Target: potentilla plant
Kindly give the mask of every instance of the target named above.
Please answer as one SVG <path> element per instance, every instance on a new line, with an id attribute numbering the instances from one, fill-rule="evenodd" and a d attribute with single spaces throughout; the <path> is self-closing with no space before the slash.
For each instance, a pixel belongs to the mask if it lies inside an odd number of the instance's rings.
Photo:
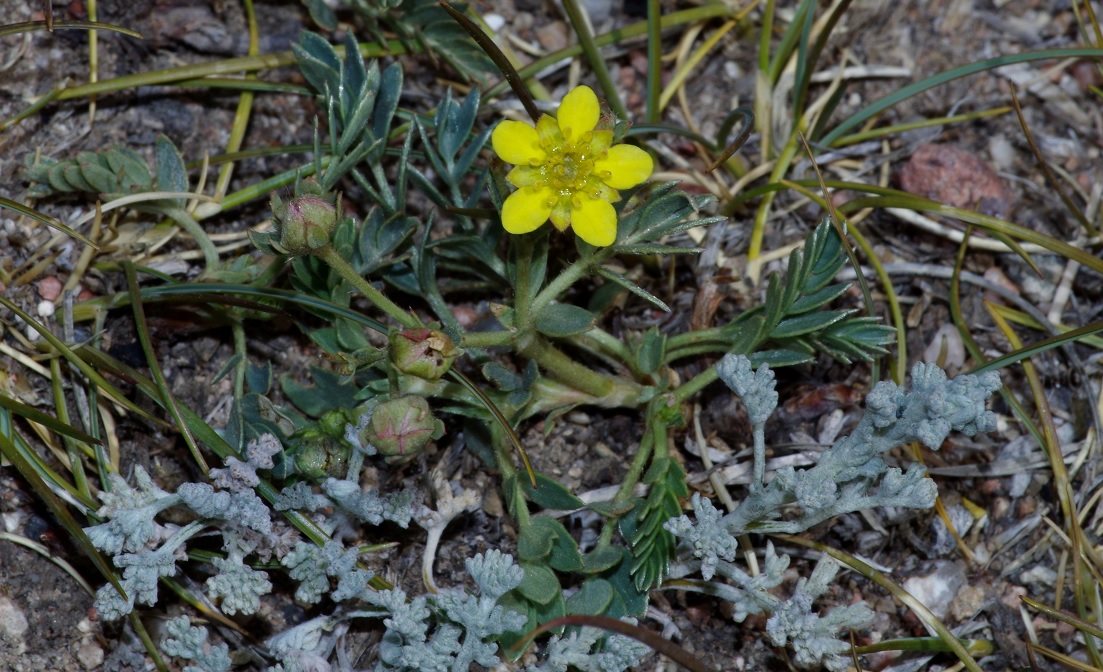
<path id="1" fill-rule="evenodd" d="M 612 268 L 614 258 L 698 253 L 680 234 L 689 228 L 720 224 L 724 219 L 709 215 L 710 198 L 686 193 L 673 183 L 649 184 L 655 163 L 645 147 L 629 143 L 628 125 L 603 109 L 595 91 L 584 85 L 567 92 L 553 114 L 537 114 L 529 121 L 503 119 L 477 130 L 478 91 L 459 102 L 448 93 L 431 116 L 396 111 L 403 78 L 393 65 L 382 73 L 356 58 L 342 60 L 326 42 L 308 34 L 297 48 L 304 75 L 321 94 L 329 114 L 329 143 L 317 150 L 332 157 L 327 165 L 316 162 L 316 177 L 298 183 L 294 199 L 273 199 L 273 231 L 253 237 L 263 251 L 293 257 L 292 283 L 301 291 L 350 307 L 350 290 L 369 302 L 377 313 L 361 321 L 330 312 L 331 325 L 311 331 L 312 338 L 342 364 L 342 384 L 324 388 L 330 397 L 326 408 L 292 389 L 289 396 L 308 416 L 369 398 L 361 424 L 404 461 L 439 432 L 431 416 L 443 410 L 455 415 L 469 447 L 499 471 L 508 508 L 519 528 L 518 562 L 524 576 L 500 601 L 527 619 L 523 631 L 567 613 L 639 617 L 646 608 L 648 591 L 661 583 L 678 542 L 665 523 L 679 515 L 688 492 L 682 467 L 668 452 L 668 433 L 682 422 L 682 404 L 718 377 L 714 367 L 682 382 L 670 367 L 709 355 L 741 354 L 756 365 L 789 366 L 825 353 L 844 362 L 871 359 L 890 341 L 892 331 L 849 309 L 827 309 L 848 287 L 831 281 L 846 259 L 835 227 L 824 221 L 789 259 L 787 274 L 770 278 L 764 304 L 718 327 L 684 333 L 641 332 L 615 336 L 602 322 L 602 297 L 624 292 L 663 311 L 670 308 L 645 287 Z M 641 414 L 641 438 L 625 480 L 612 500 L 589 505 L 606 519 L 596 546 L 584 554 L 561 523 L 538 509 L 576 509 L 584 504 L 554 480 L 532 469 L 514 431 L 526 418 L 551 418 L 573 407 L 632 408 Z M 346 177 L 375 203 L 360 224 L 342 212 L 336 186 Z M 453 314 L 450 295 L 488 299 L 491 313 L 480 325 L 461 324 Z M 405 190 L 416 187 L 438 207 L 422 218 L 409 205 Z M 364 324 L 388 334 L 384 351 L 363 336 Z M 411 130 L 399 144 L 391 120 L 408 117 Z M 564 254 L 561 236 L 575 237 L 573 251 Z M 641 480 L 649 487 L 646 498 L 632 496 Z M 479 161 L 488 139 L 495 154 Z M 519 452 L 525 469 L 514 467 Z"/>
<path id="2" fill-rule="evenodd" d="M 685 379 L 673 367 L 738 354 L 741 369 L 795 365 L 825 354 L 847 364 L 884 353 L 893 331 L 850 309 L 828 308 L 849 286 L 832 281 L 846 260 L 838 227 L 824 220 L 789 257 L 786 273 L 769 278 L 763 303 L 725 324 L 681 333 L 612 331 L 603 320 L 604 310 L 619 293 L 664 312 L 669 306 L 612 262 L 644 256 L 697 254 L 683 231 L 728 222 L 710 214 L 711 198 L 683 192 L 676 183 L 651 183 L 656 162 L 625 121 L 613 117 L 587 85 L 569 90 L 552 113 L 480 122 L 478 88 L 461 101 L 448 92 L 433 110 L 402 110 L 403 76 L 400 66 L 364 62 L 350 34 L 343 55 L 318 35 L 305 32 L 295 50 L 303 74 L 326 110 L 325 134 L 315 132 L 315 159 L 299 173 L 292 194 L 271 196 L 272 229 L 251 237 L 267 258 L 207 272 L 250 278 L 254 284 L 223 289 L 297 305 L 323 319 L 305 331 L 334 364 L 313 370 L 314 387 L 280 379 L 285 407 L 269 399 L 271 375 L 242 375 L 248 382 L 221 437 L 226 468 L 213 471 L 216 481 L 164 493 L 142 473 L 135 489 L 118 479 L 89 535 L 124 571 L 121 591 L 107 586 L 98 597 L 104 616 L 120 617 L 156 599 L 158 579 L 173 575 L 186 542 L 213 527 L 225 540 L 208 596 L 248 614 L 273 584 L 245 558 L 276 559 L 300 585 L 296 599 L 314 605 L 327 596 L 341 608 L 269 643 L 284 669 L 330 653 L 338 632 L 353 618 L 387 618 L 381 669 L 464 669 L 473 661 L 489 667 L 495 643 L 514 656 L 523 634 L 565 615 L 640 618 L 668 571 L 718 573 L 748 595 L 744 612 L 786 610 L 774 640 L 822 643 L 859 616 L 826 621 L 803 639 L 799 627 L 813 598 L 822 593 L 834 569 L 821 570 L 789 603 L 765 596 L 785 567 L 770 550 L 765 578 L 757 581 L 733 567 L 735 539 L 798 503 L 808 512 L 801 484 L 836 485 L 844 495 L 819 507 L 828 513 L 882 500 L 862 493 L 878 486 L 930 499 L 921 473 L 817 471 L 764 485 L 760 429 L 777 398 L 752 394 L 772 375 L 740 376 L 708 365 Z M 496 470 L 519 536 L 515 558 L 489 553 L 468 563 L 480 595 L 455 590 L 410 599 L 358 565 L 358 552 L 342 543 L 366 525 L 419 523 L 436 543 L 446 522 L 471 507 L 471 496 L 439 495 L 437 512 L 420 503 L 418 493 L 362 491 L 363 461 L 379 456 L 394 468 L 416 461 L 429 443 L 459 429 L 468 448 Z M 700 497 L 694 501 L 697 523 L 680 517 L 689 494 L 684 471 L 668 448 L 687 401 L 721 376 L 756 410 L 755 483 L 738 515 L 721 519 Z M 625 409 L 639 413 L 640 441 L 614 497 L 587 505 L 553 479 L 532 469 L 515 429 L 530 418 L 549 421 L 578 406 Z M 631 644 L 586 631 L 564 633 L 549 646 L 563 655 L 544 669 L 586 666 L 621 670 L 638 659 Z M 596 542 L 583 549 L 551 511 L 586 507 L 603 519 Z M 173 651 L 207 652 L 206 634 L 181 621 L 172 628 Z M 490 306 L 483 320 L 461 321 L 452 310 L 457 300 L 475 297 Z M 182 529 L 162 526 L 153 519 L 167 508 L 180 508 L 196 519 Z M 240 267 L 249 263 L 289 269 L 290 293 L 269 286 L 278 273 Z M 59 165 L 42 174 L 75 174 L 113 159 Z M 273 512 L 283 512 L 313 543 L 277 523 Z M 887 440 L 861 453 L 876 467 Z M 344 205 L 350 198 L 367 209 L 358 222 Z M 838 664 L 838 649 L 829 647 L 816 660 Z M 229 665 L 220 652 L 210 669 Z M 434 591 L 429 560 L 425 585 Z"/>

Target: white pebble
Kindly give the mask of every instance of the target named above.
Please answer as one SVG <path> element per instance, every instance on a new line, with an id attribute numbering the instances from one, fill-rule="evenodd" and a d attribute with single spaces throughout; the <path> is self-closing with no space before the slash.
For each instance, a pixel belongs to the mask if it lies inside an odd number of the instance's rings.
<path id="1" fill-rule="evenodd" d="M 1011 142 L 1005 137 L 1001 135 L 993 135 L 989 141 L 989 152 L 992 158 L 992 162 L 996 171 L 1007 171 L 1013 168 L 1015 156 L 1015 149 Z"/>
<path id="2" fill-rule="evenodd" d="M 48 318 L 54 315 L 55 311 L 55 306 L 53 302 L 48 300 L 42 300 L 37 307 L 37 314 L 43 318 Z"/>
<path id="3" fill-rule="evenodd" d="M 492 32 L 496 33 L 505 25 L 506 21 L 504 17 L 495 13 L 489 13 L 482 17 L 487 26 Z"/>

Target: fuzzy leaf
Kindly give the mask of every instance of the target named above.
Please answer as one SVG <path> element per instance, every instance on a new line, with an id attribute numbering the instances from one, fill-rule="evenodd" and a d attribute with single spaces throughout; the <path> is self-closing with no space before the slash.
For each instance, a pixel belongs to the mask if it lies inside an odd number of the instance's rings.
<path id="1" fill-rule="evenodd" d="M 552 571 L 546 565 L 530 563 L 521 563 L 524 570 L 524 577 L 517 589 L 526 598 L 538 604 L 547 605 L 561 592 L 560 584 Z"/>
<path id="2" fill-rule="evenodd" d="M 598 267 L 595 271 L 597 274 L 617 284 L 662 310 L 666 312 L 670 311 L 669 306 L 660 299 L 625 277 L 604 267 Z"/>
<path id="3" fill-rule="evenodd" d="M 527 497 L 542 508 L 564 511 L 579 509 L 585 506 L 584 502 L 556 481 L 543 474 L 536 473 L 537 488 L 534 488 L 528 479 L 521 479 L 521 484 Z"/>
<path id="4" fill-rule="evenodd" d="M 564 338 L 579 335 L 592 329 L 597 316 L 580 307 L 569 304 L 552 303 L 546 306 L 535 319 L 534 324 L 537 331 L 552 338 Z"/>
<path id="5" fill-rule="evenodd" d="M 162 191 L 185 192 L 189 190 L 187 172 L 183 158 L 174 144 L 165 135 L 159 135 L 156 140 L 154 150 L 157 175 L 157 188 Z M 184 199 L 171 199 L 171 202 L 180 207 L 184 206 Z"/>
<path id="6" fill-rule="evenodd" d="M 612 585 L 604 579 L 596 578 L 585 581 L 579 590 L 567 600 L 567 608 L 570 613 L 575 614 L 598 615 L 603 614 L 613 601 L 614 591 Z"/>

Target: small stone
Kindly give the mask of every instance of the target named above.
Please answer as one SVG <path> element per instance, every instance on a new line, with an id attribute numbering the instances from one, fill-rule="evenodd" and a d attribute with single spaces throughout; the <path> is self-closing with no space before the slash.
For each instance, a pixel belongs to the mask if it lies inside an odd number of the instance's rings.
<path id="1" fill-rule="evenodd" d="M 567 420 L 572 423 L 578 425 L 587 426 L 591 423 L 591 419 L 589 415 L 581 411 L 573 411 L 567 414 Z"/>
<path id="2" fill-rule="evenodd" d="M 961 589 L 953 600 L 950 605 L 950 612 L 953 618 L 959 621 L 964 621 L 974 616 L 983 608 L 985 601 L 985 590 L 983 586 L 972 584 L 968 584 Z"/>
<path id="3" fill-rule="evenodd" d="M 934 564 L 935 571 L 925 576 L 916 576 L 906 579 L 903 584 L 903 588 L 922 603 L 940 620 L 945 620 L 952 600 L 966 582 L 963 562 L 939 561 Z"/>
<path id="4" fill-rule="evenodd" d="M 1057 573 L 1051 568 L 1039 565 L 1025 571 L 1019 576 L 1022 583 L 1037 589 L 1048 589 L 1055 585 L 1057 580 Z"/>
<path id="5" fill-rule="evenodd" d="M 984 279 L 1008 291 L 1017 296 L 1021 293 L 1017 284 L 1013 281 L 998 267 L 992 266 L 983 273 Z M 1002 297 L 985 289 L 985 296 L 986 300 L 1003 303 Z"/>
<path id="6" fill-rule="evenodd" d="M 567 47 L 569 43 L 568 31 L 566 23 L 560 20 L 556 20 L 536 28 L 535 33 L 535 38 L 540 45 L 549 52 L 558 51 Z"/>
<path id="7" fill-rule="evenodd" d="M 1006 171 L 1013 169 L 1016 151 L 1010 140 L 1004 135 L 998 134 L 993 136 L 989 140 L 989 152 L 992 158 L 995 170 Z"/>
<path id="8" fill-rule="evenodd" d="M 1098 87 L 1103 85 L 1103 75 L 1100 74 L 1095 63 L 1087 59 L 1080 59 L 1071 66 L 1071 73 L 1077 84 L 1083 92 L 1087 92 L 1093 87 Z"/>
<path id="9" fill-rule="evenodd" d="M 99 667 L 103 664 L 105 658 L 104 649 L 91 639 L 79 645 L 76 652 L 76 656 L 85 669 L 92 670 Z"/>
<path id="10" fill-rule="evenodd" d="M 23 640 L 25 634 L 30 627 L 22 609 L 6 596 L 0 596 L 0 640 L 7 640 L 7 646 L 14 650 L 19 655 L 25 650 L 26 646 Z"/>
<path id="11" fill-rule="evenodd" d="M 37 314 L 43 318 L 48 318 L 54 315 L 55 311 L 55 307 L 53 302 L 49 300 L 42 300 L 37 306 Z"/>
<path id="12" fill-rule="evenodd" d="M 1021 598 L 1028 595 L 1029 591 L 1025 587 L 1008 584 L 1000 599 L 1001 603 L 1017 612 L 1023 603 Z"/>
<path id="13" fill-rule="evenodd" d="M 505 25 L 506 20 L 502 15 L 495 13 L 488 13 L 482 17 L 487 26 L 492 32 L 496 33 Z"/>
<path id="14" fill-rule="evenodd" d="M 992 168 L 977 157 L 975 153 L 953 145 L 943 144 L 927 144 L 919 147 L 899 172 L 899 181 L 903 190 L 956 208 L 978 211 L 983 214 L 1007 219 L 1014 210 L 1015 202 L 1014 194 L 1004 180 L 998 176 Z"/>
<path id="15" fill-rule="evenodd" d="M 597 26 L 604 23 L 613 15 L 615 0 L 583 0 L 583 4 L 593 25 Z"/>
<path id="16" fill-rule="evenodd" d="M 943 325 L 932 335 L 924 352 L 924 361 L 935 363 L 952 374 L 957 372 L 963 367 L 966 355 L 963 341 L 957 327 L 953 324 L 948 323 Z"/>
<path id="17" fill-rule="evenodd" d="M 63 283 L 55 276 L 46 276 L 39 280 L 37 287 L 38 294 L 43 299 L 47 301 L 55 301 L 61 294 L 63 287 Z"/>

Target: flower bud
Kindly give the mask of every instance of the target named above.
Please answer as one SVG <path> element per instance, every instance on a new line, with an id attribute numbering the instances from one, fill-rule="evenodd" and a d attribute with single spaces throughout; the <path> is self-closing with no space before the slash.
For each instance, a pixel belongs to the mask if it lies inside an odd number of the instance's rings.
<path id="1" fill-rule="evenodd" d="M 296 197 L 285 204 L 275 193 L 271 199 L 271 206 L 275 231 L 272 242 L 284 253 L 294 255 L 308 255 L 328 244 L 340 218 L 337 208 L 325 196 L 309 193 Z"/>
<path id="2" fill-rule="evenodd" d="M 391 361 L 397 370 L 430 381 L 438 380 L 446 373 L 459 353 L 451 339 L 443 332 L 426 328 L 414 328 L 392 333 L 389 340 Z"/>
<path id="3" fill-rule="evenodd" d="M 294 472 L 312 481 L 321 479 L 325 477 L 344 478 L 346 474 L 348 462 L 351 451 L 343 442 L 320 433 L 302 437 L 294 453 Z"/>
<path id="4" fill-rule="evenodd" d="M 292 454 L 294 466 L 294 472 L 310 480 L 317 480 L 329 476 L 337 478 L 345 478 L 352 447 L 342 438 L 347 418 L 343 410 L 338 409 L 326 412 L 315 422 L 292 435 L 296 445 Z"/>
<path id="5" fill-rule="evenodd" d="M 421 452 L 431 440 L 439 438 L 443 433 L 443 424 L 433 416 L 428 404 L 424 398 L 414 395 L 407 395 L 383 402 L 376 406 L 369 423 L 361 433 L 361 443 L 370 443 L 383 455 L 389 464 L 401 464 L 411 459 Z"/>

